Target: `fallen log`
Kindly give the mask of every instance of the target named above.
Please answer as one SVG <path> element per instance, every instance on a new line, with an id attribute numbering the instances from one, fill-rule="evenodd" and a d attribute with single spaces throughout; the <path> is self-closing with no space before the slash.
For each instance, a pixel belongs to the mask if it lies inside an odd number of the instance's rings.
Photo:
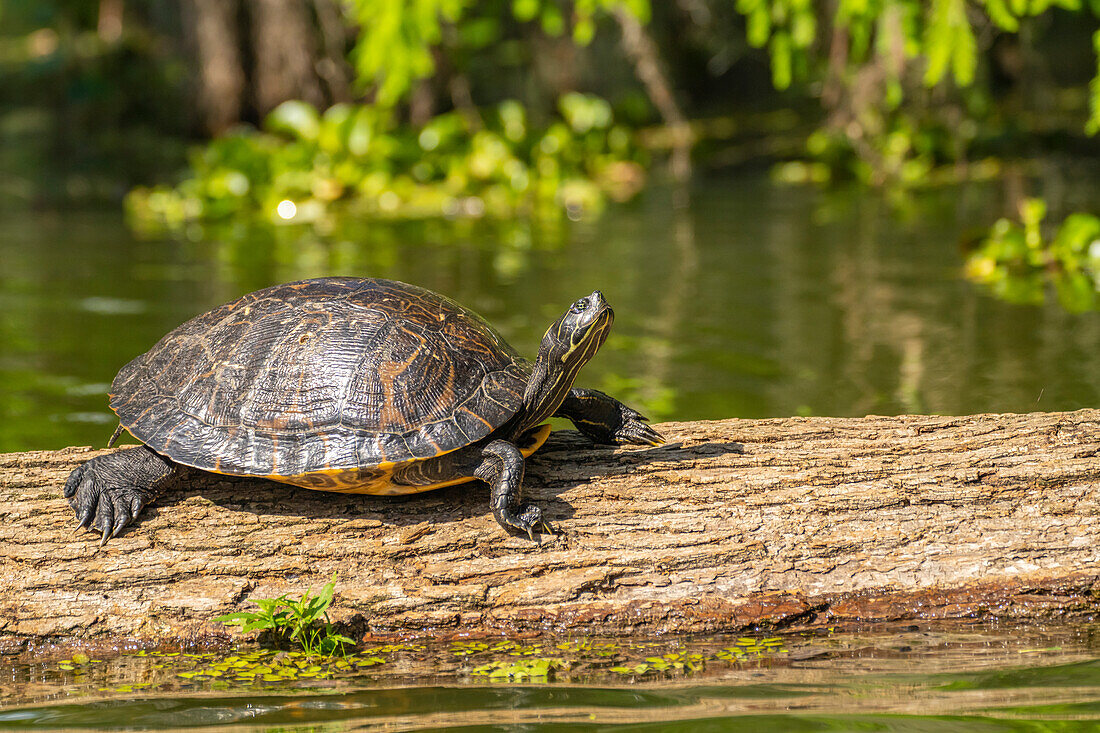
<path id="1" fill-rule="evenodd" d="M 0 634 L 10 646 L 43 639 L 190 641 L 226 633 L 211 617 L 251 607 L 248 600 L 316 590 L 337 572 L 335 619 L 359 633 L 381 635 L 554 632 L 596 634 L 733 631 L 753 627 L 943 618 L 1060 616 L 1100 609 L 1100 409 L 1050 414 L 736 420 L 664 424 L 669 444 L 648 450 L 594 447 L 574 432 L 557 433 L 528 464 L 526 490 L 562 532 L 538 544 L 504 534 L 487 508 L 487 489 L 477 482 L 405 498 L 327 494 L 261 481 L 208 476 L 159 499 L 135 525 L 101 548 L 94 533 L 73 533 L 74 515 L 59 494 L 66 475 L 77 463 L 104 452 L 83 448 L 0 455 Z"/>

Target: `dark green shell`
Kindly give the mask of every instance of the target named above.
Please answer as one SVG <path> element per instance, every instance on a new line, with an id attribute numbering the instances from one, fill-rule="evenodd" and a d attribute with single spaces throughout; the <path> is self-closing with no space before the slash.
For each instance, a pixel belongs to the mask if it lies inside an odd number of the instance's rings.
<path id="1" fill-rule="evenodd" d="M 275 286 L 249 294 L 182 324 L 121 370 L 113 382 L 109 403 L 128 431 L 151 448 L 177 462 L 207 470 L 241 475 L 288 476 L 352 469 L 367 469 L 440 455 L 484 438 L 518 412 L 529 373 L 505 339 L 479 316 L 437 293 L 396 281 L 352 278 L 322 278 Z"/>

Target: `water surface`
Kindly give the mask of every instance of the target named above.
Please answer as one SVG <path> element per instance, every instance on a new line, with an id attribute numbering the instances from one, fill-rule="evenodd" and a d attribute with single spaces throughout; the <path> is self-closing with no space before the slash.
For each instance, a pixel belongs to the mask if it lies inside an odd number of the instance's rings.
<path id="1" fill-rule="evenodd" d="M 686 207 L 676 208 L 671 191 L 656 189 L 594 221 L 546 228 L 445 222 L 398 226 L 353 221 L 332 236 L 307 235 L 294 227 L 265 233 L 196 234 L 196 241 L 144 240 L 133 237 L 115 212 L 0 212 L 0 452 L 103 443 L 114 427 L 104 394 L 117 369 L 185 319 L 255 288 L 293 279 L 329 275 L 388 276 L 433 288 L 475 308 L 497 325 L 520 351 L 533 356 L 544 329 L 574 298 L 600 288 L 618 313 L 612 337 L 578 380 L 642 406 L 655 419 L 931 413 L 951 414 L 1074 409 L 1100 403 L 1100 313 L 1068 314 L 1052 303 L 1042 307 L 1010 305 L 992 299 L 961 278 L 960 237 L 1002 215 L 1004 195 L 994 183 L 916 193 L 901 206 L 864 190 L 828 193 L 773 185 L 762 177 L 698 181 Z"/>
<path id="2" fill-rule="evenodd" d="M 502 651 L 460 655 L 443 643 L 414 651 L 382 652 L 387 661 L 366 671 L 323 681 L 282 681 L 247 685 L 182 679 L 172 674 L 172 657 L 122 657 L 86 665 L 87 673 L 60 672 L 56 661 L 0 663 L 0 730 L 107 729 L 272 731 L 355 730 L 720 731 L 1001 731 L 1090 730 L 1100 726 L 1100 645 L 1094 624 L 1071 624 L 1048 629 L 985 626 L 942 629 L 918 627 L 859 633 L 786 634 L 768 653 L 727 662 L 713 658 L 714 651 L 738 643 L 734 637 L 574 642 L 570 652 L 543 641 L 540 654 L 553 653 L 569 660 L 554 677 L 518 682 L 478 677 L 475 670 L 489 658 L 512 659 Z M 660 655 L 671 652 L 708 658 L 698 670 L 625 675 L 608 671 L 623 658 Z M 578 644 L 589 644 L 589 654 L 575 654 Z"/>

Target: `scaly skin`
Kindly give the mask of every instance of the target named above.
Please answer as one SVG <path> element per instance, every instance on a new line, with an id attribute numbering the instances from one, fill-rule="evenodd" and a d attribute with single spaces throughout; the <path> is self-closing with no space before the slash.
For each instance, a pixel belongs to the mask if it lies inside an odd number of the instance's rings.
<path id="1" fill-rule="evenodd" d="M 540 507 L 529 503 L 520 504 L 519 498 L 525 469 L 524 458 L 514 444 L 503 440 L 493 440 L 482 451 L 483 461 L 475 471 L 475 476 L 491 486 L 490 506 L 499 524 L 513 534 L 525 535 L 534 541 L 537 531 L 553 533 L 551 525 L 543 520 Z"/>
<path id="2" fill-rule="evenodd" d="M 631 444 L 657 446 L 665 442 L 663 437 L 647 424 L 648 418 L 617 400 L 597 390 L 573 388 L 554 415 L 570 419 L 578 430 L 598 444 L 613 445 Z"/>
<path id="3" fill-rule="evenodd" d="M 166 484 L 183 473 L 184 469 L 144 446 L 138 446 L 94 458 L 76 468 L 69 476 L 63 494 L 77 515 L 77 530 L 90 527 L 102 533 L 101 545 L 118 534 L 135 519 L 144 507 L 153 501 Z"/>

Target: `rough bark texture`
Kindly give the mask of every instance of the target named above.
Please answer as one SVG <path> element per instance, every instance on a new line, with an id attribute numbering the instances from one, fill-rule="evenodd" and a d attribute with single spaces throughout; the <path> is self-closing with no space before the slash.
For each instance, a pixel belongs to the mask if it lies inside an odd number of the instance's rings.
<path id="1" fill-rule="evenodd" d="M 248 608 L 248 599 L 316 589 L 338 571 L 336 619 L 377 635 L 558 631 L 570 633 L 693 632 L 733 630 L 760 623 L 774 626 L 977 616 L 1030 617 L 1094 611 L 1100 604 L 1100 409 L 1069 413 L 956 417 L 793 418 L 664 424 L 669 445 L 651 449 L 594 448 L 575 433 L 558 433 L 528 464 L 526 490 L 563 532 L 540 545 L 505 535 L 488 512 L 486 487 L 473 483 L 404 499 L 326 494 L 258 481 L 211 477 L 160 499 L 133 527 L 101 549 L 92 534 L 73 534 L 74 517 L 59 492 L 69 470 L 99 452 L 84 448 L 0 455 L 0 633 L 9 645 L 32 638 L 192 640 L 219 631 L 211 616 Z"/>

